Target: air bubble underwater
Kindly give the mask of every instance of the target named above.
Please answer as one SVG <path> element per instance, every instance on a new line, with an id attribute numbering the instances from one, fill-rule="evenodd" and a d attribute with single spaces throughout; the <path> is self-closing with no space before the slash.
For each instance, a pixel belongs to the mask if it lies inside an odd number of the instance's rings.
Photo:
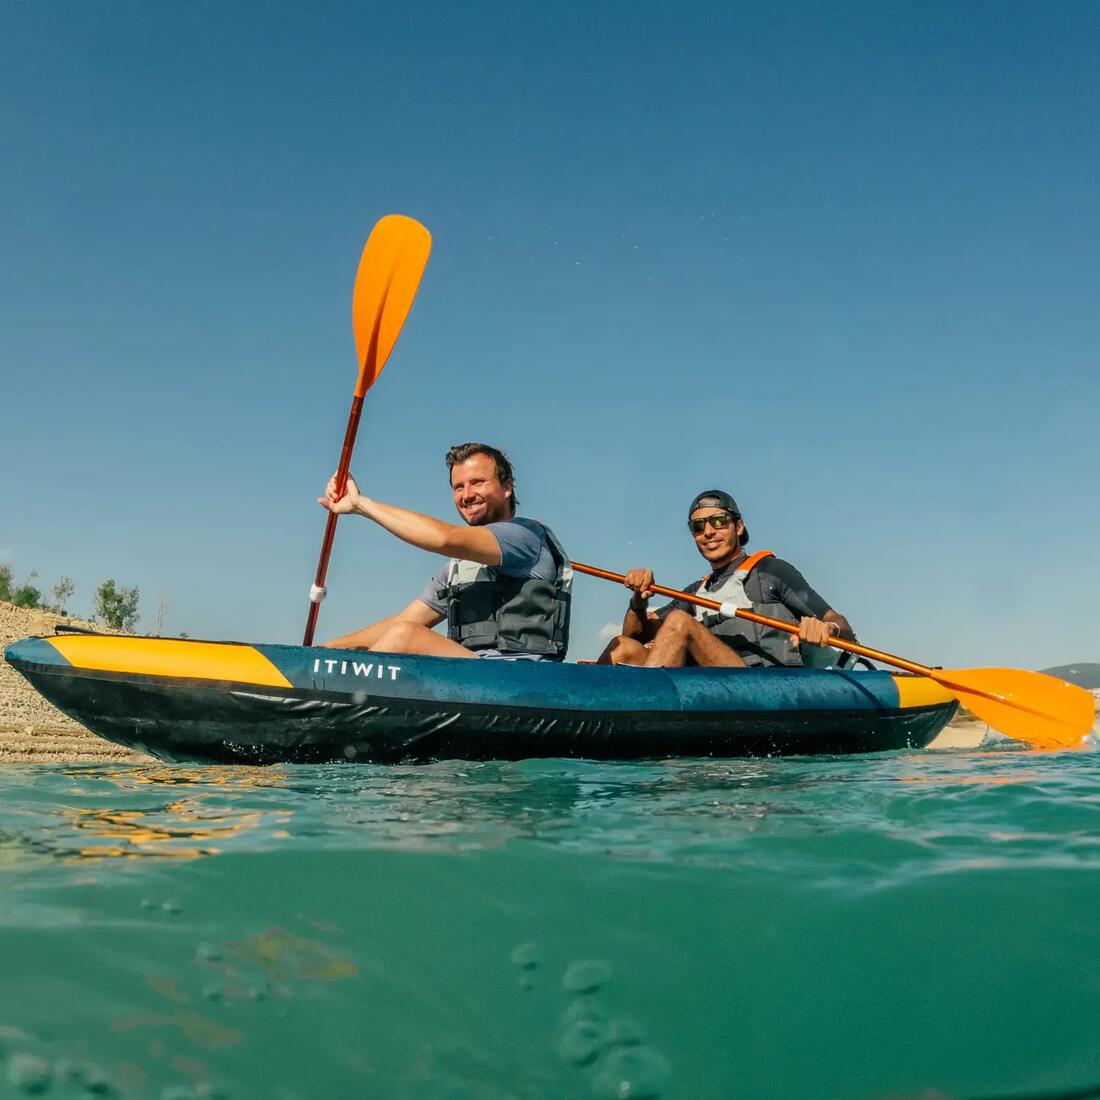
<path id="1" fill-rule="evenodd" d="M 596 992 L 611 980 L 612 972 L 610 967 L 606 962 L 596 959 L 575 960 L 567 969 L 563 978 L 562 985 L 566 992 L 584 994 Z"/>
<path id="2" fill-rule="evenodd" d="M 49 1090 L 53 1082 L 53 1070 L 48 1061 L 38 1055 L 22 1052 L 11 1055 L 7 1060 L 6 1075 L 10 1084 L 20 1091 L 30 1095 L 39 1095 Z"/>
<path id="3" fill-rule="evenodd" d="M 575 1021 L 565 1032 L 558 1047 L 559 1056 L 563 1062 L 579 1067 L 592 1064 L 602 1051 L 607 1035 L 607 1030 L 602 1021 L 589 1019 Z"/>
<path id="4" fill-rule="evenodd" d="M 670 1074 L 668 1062 L 652 1049 L 642 1046 L 628 1046 L 615 1049 L 609 1053 L 605 1062 L 594 1078 L 591 1085 L 593 1096 L 600 1100 L 658 1100 L 669 1081 Z"/>
<path id="5" fill-rule="evenodd" d="M 561 1016 L 561 1033 L 557 1050 L 560 1062 L 585 1073 L 591 1094 L 599 1100 L 659 1100 L 671 1076 L 669 1062 L 647 1043 L 644 1028 L 630 1016 L 610 1014 L 602 995 L 612 976 L 611 964 L 599 959 L 579 959 L 570 964 L 563 975 L 562 988 L 570 997 Z"/>
<path id="6" fill-rule="evenodd" d="M 539 965 L 542 959 L 542 954 L 537 944 L 531 943 L 521 943 L 515 947 L 511 955 L 511 961 L 514 966 L 523 970 L 533 970 Z"/>

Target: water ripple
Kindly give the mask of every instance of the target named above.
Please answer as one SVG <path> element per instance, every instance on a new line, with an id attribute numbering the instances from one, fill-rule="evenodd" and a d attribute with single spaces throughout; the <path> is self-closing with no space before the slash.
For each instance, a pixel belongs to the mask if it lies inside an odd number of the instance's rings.
<path id="1" fill-rule="evenodd" d="M 0 768 L 0 1094 L 228 1097 L 380 1096 L 571 1100 L 589 1097 L 714 1098 L 970 1096 L 1071 1088 L 1097 1077 L 1100 937 L 1094 915 L 1100 865 L 1100 754 L 903 753 L 862 758 L 595 764 L 574 761 L 259 769 L 105 765 Z"/>

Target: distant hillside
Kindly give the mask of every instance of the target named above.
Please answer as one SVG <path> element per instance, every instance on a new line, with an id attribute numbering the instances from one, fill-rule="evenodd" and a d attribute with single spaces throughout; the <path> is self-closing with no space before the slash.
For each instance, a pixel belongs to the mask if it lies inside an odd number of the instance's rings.
<path id="1" fill-rule="evenodd" d="M 1041 671 L 1087 689 L 1100 689 L 1100 663 L 1079 663 L 1075 664 L 1053 667 Z"/>

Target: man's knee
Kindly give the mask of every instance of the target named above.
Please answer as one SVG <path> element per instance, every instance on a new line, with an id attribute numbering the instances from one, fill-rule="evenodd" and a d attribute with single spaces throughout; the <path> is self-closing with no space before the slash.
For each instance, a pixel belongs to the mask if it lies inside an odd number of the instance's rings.
<path id="1" fill-rule="evenodd" d="M 678 636 L 685 636 L 693 627 L 697 620 L 690 614 L 681 610 L 674 610 L 667 615 L 660 629 L 662 633 L 666 632 Z"/>
<path id="2" fill-rule="evenodd" d="M 390 626 L 382 636 L 378 638 L 373 648 L 383 651 L 397 652 L 414 643 L 425 628 L 415 623 L 400 621 Z"/>
<path id="3" fill-rule="evenodd" d="M 608 662 L 615 664 L 638 664 L 644 661 L 646 654 L 644 646 L 635 639 L 620 635 L 613 639 L 605 651 Z"/>

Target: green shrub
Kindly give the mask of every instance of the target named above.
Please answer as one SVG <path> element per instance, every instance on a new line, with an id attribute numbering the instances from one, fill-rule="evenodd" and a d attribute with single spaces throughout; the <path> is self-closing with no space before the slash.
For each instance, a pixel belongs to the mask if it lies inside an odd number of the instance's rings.
<path id="1" fill-rule="evenodd" d="M 24 581 L 16 583 L 13 578 L 11 567 L 4 563 L 0 568 L 0 599 L 11 603 L 18 607 L 38 609 L 47 607 L 43 602 L 41 590 L 33 583 L 38 576 L 37 572 L 32 571 Z"/>
<path id="2" fill-rule="evenodd" d="M 25 581 L 13 587 L 10 596 L 10 601 L 17 606 L 27 608 L 42 608 L 42 594 L 39 588 L 33 584 L 38 575 L 36 571 L 32 571 Z"/>
<path id="3" fill-rule="evenodd" d="M 12 595 L 11 602 L 16 606 L 26 608 L 41 608 L 41 590 L 27 582 L 17 588 Z"/>
<path id="4" fill-rule="evenodd" d="M 113 579 L 105 579 L 96 590 L 94 598 L 95 613 L 112 629 L 131 631 L 140 617 L 137 610 L 140 590 L 136 587 L 129 588 L 118 587 Z"/>
<path id="5" fill-rule="evenodd" d="M 65 605 L 75 590 L 75 584 L 71 578 L 61 576 L 50 591 L 53 601 L 51 609 L 59 614 L 66 614 Z"/>

